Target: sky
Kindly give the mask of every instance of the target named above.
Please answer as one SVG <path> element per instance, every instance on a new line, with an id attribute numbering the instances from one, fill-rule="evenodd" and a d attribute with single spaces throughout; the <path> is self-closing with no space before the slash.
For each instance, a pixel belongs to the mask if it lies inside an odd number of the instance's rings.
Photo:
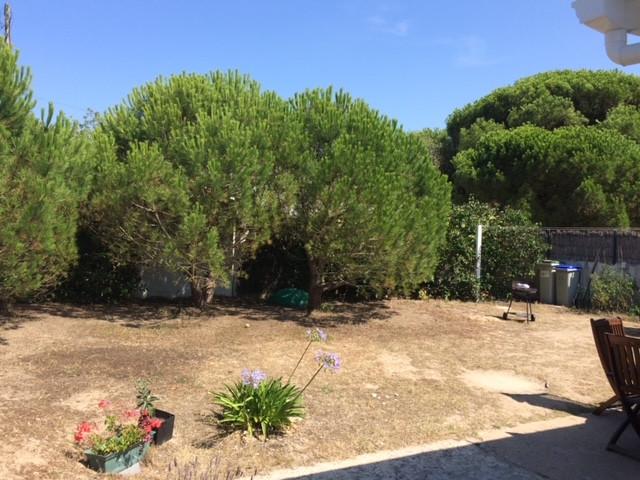
<path id="1" fill-rule="evenodd" d="M 132 89 L 162 75 L 235 69 L 257 80 L 265 90 L 273 90 L 286 98 L 305 89 L 330 86 L 343 89 L 364 100 L 385 115 L 398 120 L 408 131 L 444 127 L 449 114 L 495 89 L 532 74 L 555 69 L 620 69 L 632 74 L 640 74 L 640 66 L 617 67 L 605 55 L 603 35 L 580 24 L 569 0 L 238 0 L 230 1 L 208 0 L 10 0 L 13 12 L 13 43 L 20 52 L 22 64 L 30 67 L 34 78 L 33 87 L 40 107 L 52 101 L 57 108 L 80 121 L 88 108 L 101 112 L 123 101 Z"/>

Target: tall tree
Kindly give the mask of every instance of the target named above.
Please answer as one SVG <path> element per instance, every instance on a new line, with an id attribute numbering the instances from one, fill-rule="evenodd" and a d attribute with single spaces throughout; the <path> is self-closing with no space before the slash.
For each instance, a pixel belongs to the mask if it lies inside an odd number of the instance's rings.
<path id="1" fill-rule="evenodd" d="M 238 274 L 242 265 L 260 246 L 269 241 L 273 229 L 278 225 L 294 183 L 287 173 L 278 171 L 275 159 L 292 155 L 288 133 L 287 104 L 273 93 L 262 93 L 257 82 L 233 72 L 225 74 L 217 72 L 207 75 L 180 75 L 158 80 L 133 91 L 124 104 L 112 109 L 100 119 L 96 136 L 99 147 L 99 171 L 97 185 L 92 202 L 95 217 L 115 259 L 141 265 L 162 266 L 183 274 L 190 280 L 194 302 L 202 307 L 211 300 L 215 285 L 228 282 L 230 275 Z"/>
<path id="2" fill-rule="evenodd" d="M 550 131 L 535 126 L 525 126 L 514 129 L 495 132 L 483 137 L 476 148 L 460 152 L 454 159 L 456 184 L 468 195 L 473 195 L 481 200 L 507 206 L 522 207 L 530 212 L 534 220 L 549 226 L 610 226 L 619 227 L 640 226 L 640 195 L 637 186 L 640 181 L 640 146 L 632 140 L 613 130 L 590 127 L 568 127 Z"/>
<path id="3" fill-rule="evenodd" d="M 564 70 L 547 72 L 524 78 L 509 86 L 497 89 L 488 95 L 452 113 L 447 122 L 447 129 L 457 153 L 462 129 L 468 128 L 481 118 L 492 121 L 510 128 L 531 124 L 547 129 L 553 129 L 565 126 L 594 125 L 598 122 L 604 120 L 611 109 L 619 105 L 631 105 L 640 106 L 640 80 L 637 76 L 615 71 Z"/>
<path id="4" fill-rule="evenodd" d="M 432 274 L 437 258 L 437 250 L 444 238 L 450 206 L 450 187 L 444 176 L 439 173 L 428 154 L 425 145 L 415 136 L 404 133 L 395 123 L 370 108 L 362 101 L 352 99 L 347 93 L 328 90 L 308 91 L 293 97 L 292 105 L 299 128 L 298 138 L 303 152 L 290 167 L 299 184 L 297 199 L 290 213 L 286 236 L 304 247 L 307 256 L 310 276 L 309 293 L 309 313 L 320 305 L 323 293 L 344 285 L 364 285 L 381 290 L 387 288 L 412 288 Z"/>
<path id="5" fill-rule="evenodd" d="M 31 112 L 34 105 L 30 88 L 30 72 L 18 66 L 18 55 L 0 40 L 0 304 L 5 306 L 13 300 L 25 298 L 54 285 L 64 276 L 76 257 L 75 236 L 78 205 L 86 192 L 82 179 L 82 163 L 84 144 L 74 124 L 61 115 L 55 119 L 52 106 L 39 122 Z"/>

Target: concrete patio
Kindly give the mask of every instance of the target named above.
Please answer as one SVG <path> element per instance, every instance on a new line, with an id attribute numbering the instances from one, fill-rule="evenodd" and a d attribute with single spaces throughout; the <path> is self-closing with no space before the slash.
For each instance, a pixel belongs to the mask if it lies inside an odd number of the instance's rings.
<path id="1" fill-rule="evenodd" d="M 619 480 L 638 478 L 640 474 L 640 462 L 605 450 L 605 446 L 612 433 L 625 418 L 621 411 L 609 411 L 599 418 L 590 414 L 571 415 L 551 420 L 526 424 L 516 427 L 483 432 L 476 438 L 445 441 L 394 451 L 379 452 L 344 461 L 327 463 L 297 469 L 277 471 L 257 479 L 262 480 L 305 479 L 310 480 L 414 480 L 418 479 L 439 480 L 451 479 L 478 480 L 528 480 L 549 479 L 556 480 L 577 479 L 594 480 L 598 479 Z M 640 441 L 630 427 L 622 438 L 620 444 L 640 453 Z"/>

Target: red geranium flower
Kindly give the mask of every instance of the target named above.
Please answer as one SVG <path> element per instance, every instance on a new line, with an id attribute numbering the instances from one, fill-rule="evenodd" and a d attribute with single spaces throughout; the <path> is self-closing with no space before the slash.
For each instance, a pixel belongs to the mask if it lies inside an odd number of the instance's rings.
<path id="1" fill-rule="evenodd" d="M 151 428 L 154 430 L 156 430 L 160 428 L 164 422 L 164 420 L 157 418 L 155 418 L 151 420 Z"/>
<path id="2" fill-rule="evenodd" d="M 131 410 L 126 410 L 125 413 L 125 418 L 129 420 L 138 419 L 141 415 L 141 413 L 139 409 L 133 409 Z"/>
<path id="3" fill-rule="evenodd" d="M 76 443 L 80 443 L 84 442 L 92 431 L 94 427 L 94 425 L 86 421 L 79 424 L 74 435 L 74 439 Z"/>

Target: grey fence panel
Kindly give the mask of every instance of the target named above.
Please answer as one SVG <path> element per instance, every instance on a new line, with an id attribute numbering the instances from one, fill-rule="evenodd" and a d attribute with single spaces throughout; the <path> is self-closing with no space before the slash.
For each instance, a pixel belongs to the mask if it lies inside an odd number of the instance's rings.
<path id="1" fill-rule="evenodd" d="M 634 229 L 628 230 L 610 229 L 574 228 L 546 228 L 542 230 L 542 234 L 550 247 L 549 258 L 563 260 L 568 259 L 587 262 L 598 262 L 612 265 L 622 262 L 633 264 L 640 264 L 640 230 Z"/>

